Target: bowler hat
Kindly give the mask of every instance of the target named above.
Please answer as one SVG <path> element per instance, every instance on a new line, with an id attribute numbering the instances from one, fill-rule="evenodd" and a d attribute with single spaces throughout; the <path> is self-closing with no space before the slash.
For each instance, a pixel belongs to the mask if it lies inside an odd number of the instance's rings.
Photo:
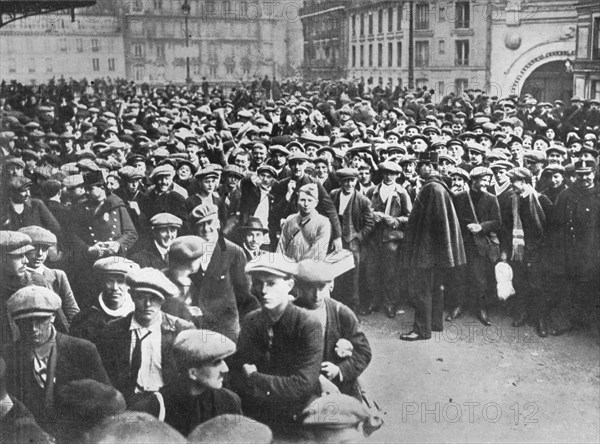
<path id="1" fill-rule="evenodd" d="M 269 232 L 269 229 L 264 227 L 260 219 L 256 217 L 252 216 L 253 217 L 249 217 L 245 224 L 239 228 L 240 230 L 249 231 L 261 231 L 265 233 Z"/>

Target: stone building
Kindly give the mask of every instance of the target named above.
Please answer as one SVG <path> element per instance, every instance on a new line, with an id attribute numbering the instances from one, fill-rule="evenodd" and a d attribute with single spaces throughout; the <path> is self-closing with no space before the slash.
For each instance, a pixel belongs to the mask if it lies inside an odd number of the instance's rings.
<path id="1" fill-rule="evenodd" d="M 581 98 L 600 100 L 600 4 L 598 1 L 580 0 L 577 6 L 577 46 L 573 69 L 574 79 L 574 89 L 575 95 Z"/>

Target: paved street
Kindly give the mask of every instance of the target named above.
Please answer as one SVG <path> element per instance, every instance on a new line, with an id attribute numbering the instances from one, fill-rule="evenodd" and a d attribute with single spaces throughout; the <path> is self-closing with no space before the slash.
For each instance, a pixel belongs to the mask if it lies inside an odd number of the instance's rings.
<path id="1" fill-rule="evenodd" d="M 411 330 L 412 312 L 406 313 L 391 320 L 378 313 L 362 318 L 362 324 L 371 342 L 374 358 L 364 377 L 364 385 L 386 413 L 384 426 L 371 437 L 370 442 L 571 442 L 600 442 L 600 349 L 597 331 L 579 331 L 560 337 L 539 338 L 532 327 L 512 328 L 508 316 L 498 322 L 499 316 L 492 311 L 493 327 L 484 328 L 474 317 L 466 316 L 453 325 L 447 322 L 444 333 L 435 333 L 431 340 L 410 343 L 399 341 L 397 331 L 404 326 L 404 332 Z"/>

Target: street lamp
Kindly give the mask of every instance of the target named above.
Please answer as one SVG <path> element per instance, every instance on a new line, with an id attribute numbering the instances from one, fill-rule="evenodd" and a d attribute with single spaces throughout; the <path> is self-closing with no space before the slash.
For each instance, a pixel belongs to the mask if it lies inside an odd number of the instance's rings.
<path id="1" fill-rule="evenodd" d="M 191 11 L 191 7 L 187 0 L 185 0 L 181 8 L 185 18 L 185 31 L 186 53 L 186 83 L 189 84 L 191 83 L 190 70 L 189 47 L 189 28 L 188 30 L 189 22 L 189 16 Z"/>

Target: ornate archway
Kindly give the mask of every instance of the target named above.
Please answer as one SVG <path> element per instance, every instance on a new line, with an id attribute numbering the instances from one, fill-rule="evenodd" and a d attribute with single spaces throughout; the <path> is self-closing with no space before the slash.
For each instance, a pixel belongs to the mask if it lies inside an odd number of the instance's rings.
<path id="1" fill-rule="evenodd" d="M 539 101 L 547 101 L 562 100 L 566 102 L 573 96 L 573 74 L 567 72 L 563 61 L 555 61 L 543 64 L 530 73 L 523 83 L 520 93 L 521 95 L 529 93 Z"/>

